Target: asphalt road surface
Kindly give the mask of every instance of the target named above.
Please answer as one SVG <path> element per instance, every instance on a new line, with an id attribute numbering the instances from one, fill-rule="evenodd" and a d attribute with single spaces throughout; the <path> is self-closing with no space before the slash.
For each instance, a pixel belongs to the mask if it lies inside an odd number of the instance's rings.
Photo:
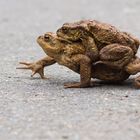
<path id="1" fill-rule="evenodd" d="M 45 69 L 45 74 L 50 79 L 46 80 L 41 80 L 37 75 L 33 78 L 30 77 L 31 71 L 16 70 L 19 61 L 35 61 L 45 56 L 45 54 L 36 42 L 36 38 L 45 32 L 51 31 L 53 32 L 65 22 L 73 21 L 83 19 L 95 19 L 113 24 L 122 30 L 130 32 L 140 38 L 140 0 L 69 0 L 0 0 L 0 140 L 140 140 L 140 90 L 136 90 L 132 85 L 133 77 L 121 85 L 104 85 L 86 89 L 64 89 L 62 85 L 66 82 L 79 81 L 79 75 L 62 66 L 56 64 Z"/>

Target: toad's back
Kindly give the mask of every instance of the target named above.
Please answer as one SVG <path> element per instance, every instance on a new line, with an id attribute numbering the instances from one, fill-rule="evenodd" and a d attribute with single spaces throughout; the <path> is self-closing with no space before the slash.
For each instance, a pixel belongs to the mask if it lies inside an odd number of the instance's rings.
<path id="1" fill-rule="evenodd" d="M 131 35 L 125 32 L 122 32 L 120 31 L 115 27 L 109 24 L 103 23 L 95 20 L 88 22 L 88 28 L 89 30 L 92 34 L 98 43 L 104 44 L 106 45 L 116 43 L 126 46 L 130 46 L 134 51 L 136 53 L 138 49 L 140 43 L 138 39 Z"/>

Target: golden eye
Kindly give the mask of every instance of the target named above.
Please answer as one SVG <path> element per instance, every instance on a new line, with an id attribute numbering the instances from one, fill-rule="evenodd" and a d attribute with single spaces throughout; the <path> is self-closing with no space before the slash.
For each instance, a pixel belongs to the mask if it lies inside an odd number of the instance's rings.
<path id="1" fill-rule="evenodd" d="M 45 35 L 44 38 L 46 41 L 50 40 L 50 37 L 47 35 Z"/>
<path id="2" fill-rule="evenodd" d="M 65 28 L 62 28 L 63 33 L 67 33 L 69 31 Z"/>

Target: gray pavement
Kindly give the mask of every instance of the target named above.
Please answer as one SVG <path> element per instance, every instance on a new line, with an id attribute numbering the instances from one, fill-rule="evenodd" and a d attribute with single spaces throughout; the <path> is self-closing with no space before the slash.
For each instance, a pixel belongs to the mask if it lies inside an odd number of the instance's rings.
<path id="1" fill-rule="evenodd" d="M 133 1 L 127 0 L 79 0 L 0 0 L 0 140 L 81 140 L 140 140 L 140 91 L 135 89 L 131 84 L 132 80 L 129 80 L 122 85 L 104 85 L 86 89 L 63 89 L 63 83 L 73 81 L 78 81 L 80 76 L 62 66 L 56 64 L 45 69 L 45 74 L 51 79 L 45 80 L 39 79 L 37 74 L 34 78 L 30 78 L 30 71 L 21 71 L 15 69 L 19 61 L 23 60 L 30 61 L 38 60 L 46 55 L 41 49 L 36 42 L 36 38 L 41 34 L 48 31 L 53 31 L 53 32 L 65 22 L 78 20 L 81 19 L 95 19 L 110 23 L 125 31 L 130 32 L 140 38 L 140 0 L 134 0 Z"/>

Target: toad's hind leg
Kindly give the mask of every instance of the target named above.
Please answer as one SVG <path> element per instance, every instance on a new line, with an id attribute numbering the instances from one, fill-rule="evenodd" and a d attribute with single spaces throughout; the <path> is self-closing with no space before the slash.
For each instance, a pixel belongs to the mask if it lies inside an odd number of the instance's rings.
<path id="1" fill-rule="evenodd" d="M 127 72 L 132 75 L 134 75 L 138 73 L 139 71 L 140 73 L 140 58 L 137 57 L 133 59 L 132 60 L 125 68 L 126 72 Z M 137 78 L 136 76 L 134 83 L 137 88 L 140 88 L 140 76 L 138 76 Z"/>
<path id="2" fill-rule="evenodd" d="M 101 50 L 99 56 L 100 54 L 100 60 L 105 64 L 110 66 L 114 68 L 120 69 L 124 67 L 124 66 L 128 64 L 133 57 L 134 55 L 133 51 L 130 47 L 121 45 L 119 44 L 112 44 L 108 45 L 102 49 Z"/>

